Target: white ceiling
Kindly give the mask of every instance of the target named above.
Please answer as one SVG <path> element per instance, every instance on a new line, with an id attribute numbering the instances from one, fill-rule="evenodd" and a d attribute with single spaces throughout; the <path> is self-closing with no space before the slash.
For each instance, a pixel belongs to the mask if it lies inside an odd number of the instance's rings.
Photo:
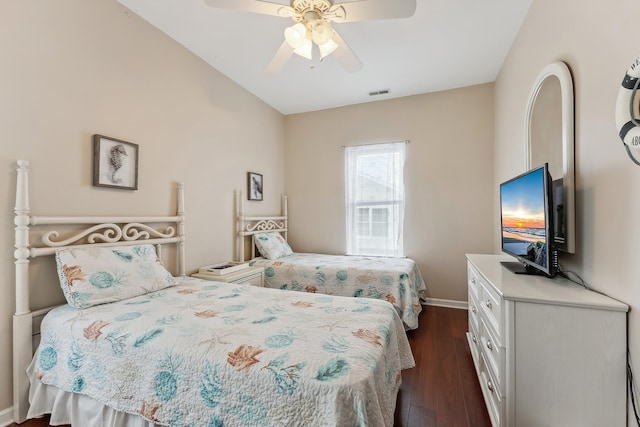
<path id="1" fill-rule="evenodd" d="M 209 7 L 204 0 L 117 0 L 122 4 L 197 55 L 212 66 L 285 115 L 360 103 L 451 89 L 494 81 L 530 6 L 532 0 L 418 0 L 415 14 L 411 18 L 333 24 L 335 29 L 364 64 L 360 71 L 349 75 L 331 55 L 312 69 L 308 60 L 294 54 L 277 77 L 265 77 L 262 72 L 283 41 L 283 30 L 293 23 L 292 19 Z M 387 95 L 369 96 L 371 91 L 390 90 Z"/>

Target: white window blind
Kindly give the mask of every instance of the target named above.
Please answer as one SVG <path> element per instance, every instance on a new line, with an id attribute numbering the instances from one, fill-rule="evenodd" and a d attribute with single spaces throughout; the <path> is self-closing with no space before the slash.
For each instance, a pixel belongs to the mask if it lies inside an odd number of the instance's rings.
<path id="1" fill-rule="evenodd" d="M 403 246 L 404 192 L 403 172 L 405 160 L 406 141 L 399 142 L 345 147 L 345 188 L 347 251 L 347 255 L 364 255 L 404 257 Z"/>

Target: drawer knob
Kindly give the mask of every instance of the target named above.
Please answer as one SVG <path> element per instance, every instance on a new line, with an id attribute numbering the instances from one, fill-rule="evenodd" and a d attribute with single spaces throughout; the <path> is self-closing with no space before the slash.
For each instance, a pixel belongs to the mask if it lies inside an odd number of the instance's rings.
<path id="1" fill-rule="evenodd" d="M 472 309 L 472 311 L 474 314 L 477 313 L 477 309 L 476 306 L 473 306 Z"/>
<path id="2" fill-rule="evenodd" d="M 471 280 L 472 284 L 476 285 L 474 284 L 476 284 L 476 280 L 474 276 Z"/>
<path id="3" fill-rule="evenodd" d="M 493 350 L 493 346 L 491 340 L 487 340 L 486 342 L 486 346 L 489 350 Z"/>
<path id="4" fill-rule="evenodd" d="M 490 381 L 492 380 L 488 380 L 487 383 L 487 387 L 492 393 L 494 389 L 492 382 Z"/>
<path id="5" fill-rule="evenodd" d="M 472 341 L 477 344 L 477 338 L 474 334 L 472 337 Z"/>
<path id="6" fill-rule="evenodd" d="M 489 309 L 492 309 L 492 304 L 490 300 L 487 300 L 486 305 Z"/>

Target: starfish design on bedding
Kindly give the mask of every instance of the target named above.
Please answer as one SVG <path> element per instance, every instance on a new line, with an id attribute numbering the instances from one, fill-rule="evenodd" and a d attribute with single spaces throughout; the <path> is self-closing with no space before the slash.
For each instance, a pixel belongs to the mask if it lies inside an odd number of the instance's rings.
<path id="1" fill-rule="evenodd" d="M 71 323 L 72 327 L 76 322 L 82 321 L 87 319 L 87 316 L 84 310 L 78 310 L 77 314 L 73 317 L 65 321 L 65 323 Z M 100 312 L 97 310 L 93 312 Z"/>
<path id="2" fill-rule="evenodd" d="M 201 310 L 205 304 L 204 302 L 202 303 L 196 303 L 188 302 L 179 307 L 178 308 L 179 311 L 191 310 L 195 312 L 196 311 Z"/>
<path id="3" fill-rule="evenodd" d="M 219 334 L 214 331 L 210 339 L 199 342 L 199 344 L 208 344 L 210 350 L 213 347 L 218 344 L 226 345 L 230 344 L 230 341 L 225 340 L 226 337 L 231 336 L 245 335 L 249 335 L 247 331 L 243 329 L 237 328 L 232 329 L 227 332 L 223 334 Z"/>
<path id="4" fill-rule="evenodd" d="M 327 328 L 330 332 L 337 328 L 347 328 L 348 326 L 348 318 L 345 316 L 336 316 L 338 315 L 331 317 L 336 320 L 334 320 L 320 325 L 319 326 L 323 328 Z"/>

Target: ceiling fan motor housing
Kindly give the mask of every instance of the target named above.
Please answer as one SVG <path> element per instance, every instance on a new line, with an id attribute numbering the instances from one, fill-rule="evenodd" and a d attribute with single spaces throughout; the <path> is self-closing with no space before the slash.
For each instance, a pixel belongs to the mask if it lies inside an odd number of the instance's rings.
<path id="1" fill-rule="evenodd" d="M 341 6 L 334 6 L 330 0 L 293 0 L 291 4 L 291 8 L 295 12 L 287 14 L 289 16 L 295 21 L 305 24 L 319 20 L 323 20 L 327 22 L 343 20 L 346 16 L 346 10 Z"/>
<path id="2" fill-rule="evenodd" d="M 308 11 L 317 11 L 321 15 L 332 7 L 332 3 L 328 0 L 292 0 L 291 6 L 298 14 L 302 16 Z"/>
<path id="3" fill-rule="evenodd" d="M 322 58 L 332 52 L 337 48 L 337 44 L 332 40 L 335 33 L 330 23 L 334 18 L 346 15 L 335 11 L 345 11 L 341 6 L 334 7 L 330 0 L 293 0 L 291 4 L 291 8 L 287 8 L 289 16 L 297 23 L 293 26 L 285 29 L 285 39 L 295 50 L 293 52 L 307 58 L 312 59 L 312 51 L 313 47 L 306 39 L 318 45 L 320 50 L 320 55 Z"/>

